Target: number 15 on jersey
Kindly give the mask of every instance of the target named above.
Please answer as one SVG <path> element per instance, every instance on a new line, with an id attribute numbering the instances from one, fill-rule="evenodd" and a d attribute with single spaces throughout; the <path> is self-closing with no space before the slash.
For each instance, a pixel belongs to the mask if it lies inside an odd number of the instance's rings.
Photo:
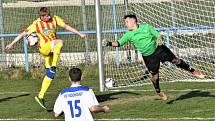
<path id="1" fill-rule="evenodd" d="M 68 105 L 70 106 L 71 117 L 73 118 L 76 117 L 80 117 L 82 112 L 80 105 L 80 100 L 75 100 L 73 101 L 68 101 Z"/>

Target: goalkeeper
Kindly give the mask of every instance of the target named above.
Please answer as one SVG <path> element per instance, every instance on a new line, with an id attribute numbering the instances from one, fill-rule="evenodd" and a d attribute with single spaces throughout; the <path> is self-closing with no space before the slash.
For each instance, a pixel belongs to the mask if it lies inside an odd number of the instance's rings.
<path id="1" fill-rule="evenodd" d="M 110 42 L 104 39 L 102 43 L 104 47 L 105 46 L 109 46 L 118 47 L 122 46 L 126 43 L 128 42 L 132 43 L 137 50 L 141 53 L 146 66 L 152 76 L 151 80 L 155 89 L 156 93 L 159 95 L 162 100 L 167 100 L 167 97 L 163 91 L 162 93 L 159 84 L 159 74 L 160 62 L 164 62 L 168 61 L 174 64 L 178 67 L 188 71 L 192 73 L 196 78 L 204 78 L 204 75 L 198 70 L 191 67 L 181 59 L 177 58 L 171 51 L 171 50 L 164 45 L 158 45 L 156 42 L 159 37 L 160 37 L 160 33 L 159 32 L 155 30 L 155 28 L 148 24 L 138 24 L 137 20 L 136 15 L 125 15 L 124 20 L 125 18 L 125 25 L 128 30 L 128 32 L 123 35 L 122 38 L 117 41 Z"/>
<path id="2" fill-rule="evenodd" d="M 32 33 L 36 33 L 39 39 L 38 45 L 39 51 L 43 56 L 45 60 L 46 75 L 45 76 L 43 80 L 41 89 L 39 93 L 35 98 L 35 100 L 39 103 L 42 108 L 46 109 L 45 103 L 44 100 L 44 96 L 50 86 L 52 81 L 54 78 L 56 71 L 56 69 L 61 50 L 63 46 L 63 40 L 57 38 L 56 36 L 56 32 L 57 26 L 63 27 L 64 28 L 78 35 L 82 38 L 83 38 L 87 35 L 81 33 L 74 28 L 68 25 L 64 22 L 64 20 L 57 16 L 56 15 L 52 16 L 49 9 L 46 7 L 42 7 L 39 12 L 39 18 L 34 21 L 28 28 L 15 38 L 13 42 L 6 46 L 6 49 L 11 49 L 14 43 L 15 43 L 25 36 L 27 36 L 31 34 Z"/>

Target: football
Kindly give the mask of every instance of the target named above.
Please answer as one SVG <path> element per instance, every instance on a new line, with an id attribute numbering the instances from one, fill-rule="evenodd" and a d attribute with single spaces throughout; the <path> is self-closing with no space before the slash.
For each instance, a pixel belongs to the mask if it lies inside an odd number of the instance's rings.
<path id="1" fill-rule="evenodd" d="M 112 78 L 108 78 L 106 79 L 105 80 L 105 87 L 110 88 L 114 86 L 114 80 Z"/>
<path id="2" fill-rule="evenodd" d="M 28 45 L 33 46 L 35 46 L 38 42 L 38 38 L 36 34 L 34 33 L 30 34 L 30 35 L 26 37 L 26 41 Z"/>

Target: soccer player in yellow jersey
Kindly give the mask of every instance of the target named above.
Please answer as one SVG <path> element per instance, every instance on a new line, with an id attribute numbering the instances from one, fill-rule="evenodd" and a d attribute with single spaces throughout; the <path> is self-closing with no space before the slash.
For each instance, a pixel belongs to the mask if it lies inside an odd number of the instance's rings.
<path id="1" fill-rule="evenodd" d="M 43 80 L 41 89 L 39 93 L 35 98 L 35 100 L 39 103 L 42 108 L 46 109 L 45 103 L 44 100 L 44 96 L 50 86 L 52 81 L 54 78 L 56 71 L 56 69 L 60 53 L 63 46 L 63 40 L 57 38 L 56 35 L 56 30 L 57 26 L 63 27 L 64 28 L 78 35 L 82 38 L 86 37 L 86 35 L 81 33 L 74 28 L 68 25 L 64 22 L 64 20 L 57 16 L 52 16 L 49 9 L 46 7 L 42 7 L 39 12 L 39 18 L 34 21 L 29 27 L 14 39 L 13 42 L 6 46 L 6 49 L 11 49 L 14 43 L 15 43 L 25 36 L 29 36 L 32 33 L 36 33 L 39 39 L 37 44 L 39 49 L 39 51 L 43 56 L 45 60 L 46 74 Z"/>

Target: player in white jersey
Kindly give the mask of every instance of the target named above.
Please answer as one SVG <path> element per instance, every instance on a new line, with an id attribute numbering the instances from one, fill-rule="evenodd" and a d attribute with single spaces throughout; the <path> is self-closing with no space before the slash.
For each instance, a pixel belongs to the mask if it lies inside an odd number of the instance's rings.
<path id="1" fill-rule="evenodd" d="M 72 68 L 74 69 L 70 69 L 69 74 L 71 83 L 71 87 L 64 90 L 60 93 L 55 103 L 54 108 L 54 116 L 56 117 L 60 116 L 60 114 L 64 112 L 65 120 L 66 121 L 94 121 L 92 116 L 91 113 L 92 112 L 107 112 L 109 111 L 109 107 L 107 106 L 99 106 L 99 104 L 92 89 L 88 87 L 80 85 L 80 81 L 82 76 L 82 73 L 80 69 L 78 68 Z"/>

